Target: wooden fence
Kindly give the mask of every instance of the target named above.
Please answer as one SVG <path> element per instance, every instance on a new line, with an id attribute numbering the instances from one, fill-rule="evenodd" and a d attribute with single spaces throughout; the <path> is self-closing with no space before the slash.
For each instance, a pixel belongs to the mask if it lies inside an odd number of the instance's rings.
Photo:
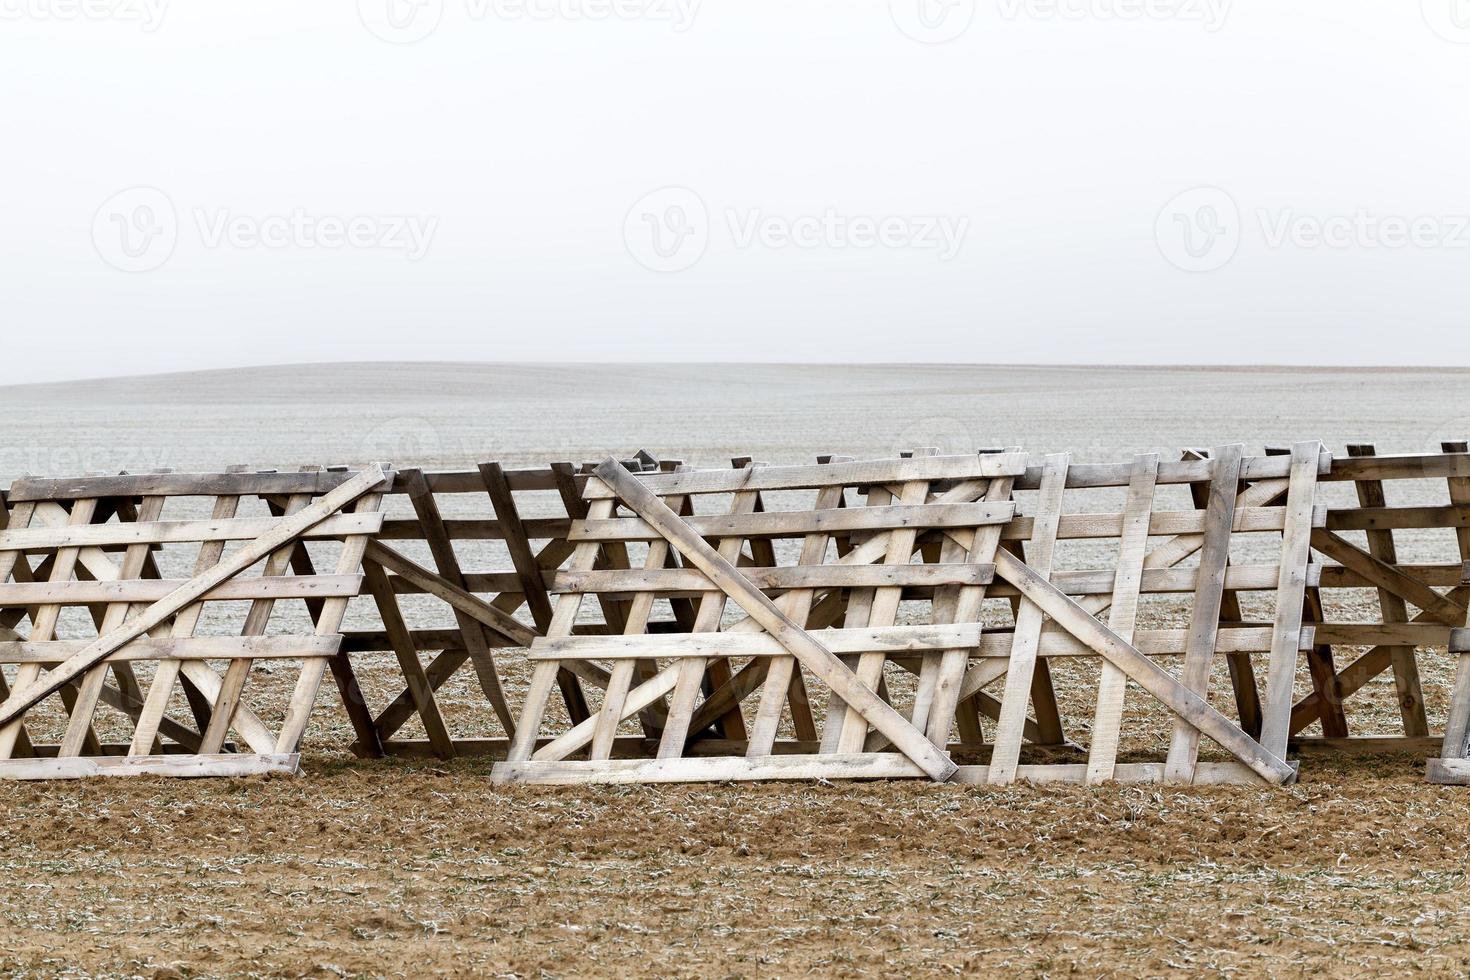
<path id="1" fill-rule="evenodd" d="M 1295 777 L 1287 753 L 1406 750 L 1434 760 L 1430 779 L 1470 783 L 1470 583 L 1470 455 L 1462 443 L 1435 454 L 1380 456 L 1364 444 L 1336 457 L 1307 442 L 1251 457 L 1235 446 L 1099 463 L 997 450 L 953 458 L 922 449 L 891 459 L 767 467 L 740 458 L 730 470 L 696 470 L 646 455 L 618 463 L 426 472 L 401 467 L 368 496 L 379 525 L 357 537 L 318 530 L 273 553 L 274 575 L 315 576 L 307 537 L 361 557 L 359 629 L 308 602 L 315 644 L 342 639 L 335 656 L 303 659 L 304 677 L 330 667 L 360 755 L 489 756 L 499 781 L 640 781 L 868 777 L 941 778 L 1000 785 L 1019 779 L 1282 783 Z M 50 543 L 0 536 L 0 562 L 13 561 L 15 582 L 0 590 L 0 663 L 14 664 L 3 724 L 42 669 L 83 642 L 50 638 L 58 626 L 43 599 L 86 606 L 101 633 L 146 614 L 163 587 L 154 580 L 107 606 L 88 577 L 100 554 L 121 554 L 112 578 L 158 580 L 157 541 L 114 536 L 95 549 L 53 532 Z M 191 718 L 165 718 L 148 757 L 204 757 L 292 755 L 306 719 L 297 698 L 271 752 L 229 692 L 249 674 L 250 657 L 220 658 L 221 637 L 200 635 L 178 676 Z M 126 485 L 78 484 L 95 497 L 60 496 L 61 481 L 20 481 L 9 492 L 10 535 L 34 501 L 50 523 L 157 522 L 159 477 L 128 477 Z M 178 609 L 53 688 L 72 717 L 76 692 L 136 716 L 142 696 L 124 675 L 178 623 Z M 277 521 L 318 502 L 281 482 L 301 474 L 249 474 L 250 488 L 227 495 L 218 475 L 193 475 L 192 491 L 263 501 Z M 79 720 L 57 745 L 15 743 L 15 757 L 124 758 L 135 746 L 92 740 Z M 1458 680 L 1426 687 L 1421 663 L 1457 659 Z M 399 690 L 365 696 L 359 673 L 399 677 Z M 80 582 L 42 594 L 30 582 L 68 579 L 75 564 Z M 266 618 L 282 586 L 250 596 Z M 211 686 L 207 656 L 238 680 Z M 1386 732 L 1382 695 L 1391 678 L 1394 727 Z M 481 704 L 443 698 L 453 680 Z M 323 492 L 354 475 L 318 473 Z M 231 641 L 260 650 L 249 631 Z"/>

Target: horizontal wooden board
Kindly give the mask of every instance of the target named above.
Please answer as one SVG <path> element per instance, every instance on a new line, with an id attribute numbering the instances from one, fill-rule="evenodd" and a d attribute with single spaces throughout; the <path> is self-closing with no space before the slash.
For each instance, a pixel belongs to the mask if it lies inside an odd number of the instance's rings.
<path id="1" fill-rule="evenodd" d="M 28 527 L 0 532 L 0 551 L 52 549 L 62 547 L 81 547 L 239 540 L 248 540 L 260 537 L 276 527 L 282 519 L 268 517 L 210 520 L 128 522 L 50 527 Z M 338 538 L 350 535 L 373 534 L 379 529 L 383 518 L 380 512 L 339 514 L 329 517 L 299 536 L 311 539 Z"/>
<path id="2" fill-rule="evenodd" d="M 13 483 L 9 492 L 10 502 L 77 499 L 101 497 L 259 495 L 325 494 L 356 476 L 361 471 L 337 470 L 266 473 L 163 473 L 65 478 L 45 478 L 23 477 Z"/>
<path id="3" fill-rule="evenodd" d="M 880 459 L 849 462 L 792 466 L 771 466 L 724 470 L 691 470 L 668 473 L 639 474 L 637 478 L 652 492 L 661 496 L 692 494 L 815 488 L 835 485 L 858 486 L 925 480 L 975 479 L 1018 474 L 1024 471 L 1028 457 L 1024 454 L 987 454 Z M 588 500 L 615 498 L 616 494 L 601 480 L 589 479 L 583 495 Z"/>
<path id="4" fill-rule="evenodd" d="M 1246 765 L 1236 762 L 1201 762 L 1196 764 L 1192 785 L 1243 785 L 1263 788 L 1270 785 Z M 1087 764 L 1052 764 L 1048 765 L 1020 765 L 1016 767 L 1016 779 L 1036 784 L 1055 783 L 1085 783 L 1087 772 Z M 1165 763 L 1119 763 L 1115 765 L 1111 783 L 1163 783 L 1165 779 Z M 969 785 L 986 785 L 989 781 L 989 766 L 959 766 L 952 781 Z M 1299 763 L 1288 763 L 1295 769 Z"/>
<path id="5" fill-rule="evenodd" d="M 138 638 L 108 656 L 105 662 L 165 660 L 267 659 L 331 657 L 339 651 L 342 638 L 336 635 L 318 636 L 266 636 L 250 637 L 210 636 L 179 638 Z M 85 648 L 92 641 L 70 639 L 66 640 L 34 641 L 23 640 L 0 642 L 0 663 L 58 663 Z"/>
<path id="6" fill-rule="evenodd" d="M 1059 519 L 1056 538 L 1064 539 L 1116 538 L 1122 536 L 1123 514 L 1064 514 Z M 1166 536 L 1203 533 L 1206 511 L 1155 511 L 1150 515 L 1149 535 Z M 1236 532 L 1261 532 L 1282 530 L 1285 524 L 1285 507 L 1236 507 L 1232 529 Z M 1003 537 L 1009 540 L 1030 540 L 1033 530 L 1033 518 L 1018 517 L 1005 524 Z M 1325 523 L 1327 514 L 1326 507 L 1316 507 L 1313 513 L 1312 526 L 1319 527 Z"/>
<path id="7" fill-rule="evenodd" d="M 1396 562 L 1394 567 L 1428 586 L 1453 587 L 1464 583 L 1464 567 L 1460 563 L 1446 564 L 1419 564 Z M 1367 588 L 1375 586 L 1359 574 L 1338 564 L 1328 562 L 1314 563 L 1309 568 L 1309 575 L 1315 572 L 1319 580 L 1315 583 L 1309 581 L 1308 585 L 1318 584 L 1324 588 Z"/>
<path id="8" fill-rule="evenodd" d="M 299 754 L 221 754 L 181 755 L 77 757 L 58 759 L 20 759 L 0 760 L 0 779 L 22 780 L 73 779 L 81 778 L 141 776 L 146 775 L 176 777 L 233 777 L 272 774 L 295 774 L 299 768 Z"/>
<path id="9" fill-rule="evenodd" d="M 155 602 L 185 584 L 186 580 L 162 579 L 129 579 L 109 581 L 77 581 L 14 583 L 0 584 L 0 607 L 47 604 L 74 605 L 120 602 Z M 230 600 L 349 597 L 360 594 L 362 576 L 355 574 L 337 575 L 285 576 L 251 576 L 227 580 L 203 596 L 203 600 L 222 601 Z"/>
<path id="10" fill-rule="evenodd" d="M 647 659 L 692 657 L 757 657 L 785 655 L 786 651 L 773 637 L 760 632 L 587 636 L 535 639 L 528 654 L 531 660 L 604 659 Z M 1003 659 L 1010 657 L 1012 634 L 1010 630 L 983 630 L 979 623 L 816 630 L 811 633 L 835 654 L 843 655 L 882 651 L 897 659 L 906 653 L 921 653 L 952 649 L 971 649 L 978 658 Z M 1217 654 L 1263 652 L 1271 648 L 1272 630 L 1268 627 L 1221 628 L 1216 643 Z M 1176 628 L 1135 631 L 1135 648 L 1150 656 L 1183 654 L 1189 630 Z M 1044 657 L 1097 656 L 1096 652 L 1059 627 L 1049 624 L 1043 630 L 1038 654 Z M 1312 628 L 1302 630 L 1299 649 L 1310 649 L 1314 643 Z"/>
<path id="11" fill-rule="evenodd" d="M 1066 488 L 1074 489 L 1128 486 L 1133 465 L 1130 461 L 1118 463 L 1070 463 L 1067 474 Z M 1160 462 L 1157 484 L 1206 483 L 1210 480 L 1213 464 L 1209 459 Z M 1291 456 L 1259 456 L 1242 458 L 1242 480 L 1253 481 L 1288 478 L 1290 469 Z M 1035 456 L 1028 464 L 1026 471 L 1016 482 L 1016 489 L 1030 490 L 1039 489 L 1043 457 Z M 1320 457 L 1319 474 L 1327 474 L 1336 460 L 1325 451 Z"/>
<path id="12" fill-rule="evenodd" d="M 1108 595 L 1112 593 L 1116 572 L 1112 569 L 1053 571 L 1049 577 L 1052 584 L 1067 595 Z M 1195 592 L 1198 567 L 1143 569 L 1140 592 L 1150 594 Z M 1228 566 L 1226 571 L 1225 588 L 1234 591 L 1275 591 L 1278 586 L 1279 568 L 1273 565 Z M 1009 583 L 1000 582 L 993 585 L 988 594 L 994 597 L 1007 597 L 1019 594 Z M 1308 568 L 1308 585 L 1317 585 L 1317 569 L 1315 565 Z"/>
<path id="13" fill-rule="evenodd" d="M 1324 623 L 1314 625 L 1317 643 L 1339 645 L 1374 646 L 1382 645 L 1419 647 L 1436 646 L 1447 646 L 1454 628 L 1444 625 L 1429 623 Z"/>
<path id="14" fill-rule="evenodd" d="M 446 519 L 442 522 L 450 538 L 457 541 L 482 540 L 504 540 L 506 534 L 500 521 L 488 519 Z M 530 518 L 523 521 L 528 538 L 535 540 L 567 537 L 572 521 L 568 518 Z M 413 518 L 386 518 L 377 536 L 383 540 L 423 540 L 425 536 L 422 526 L 418 520 Z"/>
<path id="15" fill-rule="evenodd" d="M 731 632 L 727 633 L 691 633 L 556 637 L 534 639 L 529 652 L 530 659 L 604 659 L 705 656 L 777 656 L 790 654 L 770 634 L 757 632 Z M 886 650 L 892 652 L 922 652 L 975 646 L 980 640 L 982 628 L 979 624 L 952 624 L 816 630 L 812 632 L 832 653 L 841 654 Z"/>
<path id="16" fill-rule="evenodd" d="M 1470 453 L 1425 453 L 1421 454 L 1382 455 L 1355 457 L 1334 457 L 1330 470 L 1320 478 L 1331 481 L 1377 481 L 1382 480 L 1463 477 L 1470 477 Z"/>
<path id="17" fill-rule="evenodd" d="M 989 564 L 940 563 L 909 565 L 803 565 L 766 568 L 746 567 L 740 569 L 742 575 L 760 589 L 899 587 L 929 587 L 949 585 L 986 585 L 994 580 L 994 566 Z M 553 577 L 552 590 L 556 592 L 599 592 L 628 591 L 687 592 L 710 591 L 716 588 L 698 568 L 639 569 L 558 572 Z"/>
<path id="18" fill-rule="evenodd" d="M 1326 528 L 1334 530 L 1408 529 L 1417 528 L 1454 528 L 1470 526 L 1470 506 L 1440 506 L 1331 508 L 1327 515 Z"/>
<path id="19" fill-rule="evenodd" d="M 1007 522 L 1015 514 L 1015 503 L 995 503 L 897 505 L 685 517 L 684 522 L 702 537 L 786 538 L 801 537 L 813 533 L 834 533 L 905 528 L 966 528 Z M 567 539 L 576 542 L 657 540 L 660 535 L 649 525 L 639 518 L 612 518 L 597 520 L 580 520 L 572 523 Z"/>
<path id="20" fill-rule="evenodd" d="M 742 781 L 750 780 L 869 779 L 921 778 L 924 774 L 916 765 L 897 753 L 862 753 L 854 754 L 778 755 L 757 758 L 725 757 L 650 759 L 615 759 L 595 762 L 573 761 L 508 763 L 498 762 L 492 768 L 492 780 L 502 783 L 524 782 L 554 785 Z M 1192 785 L 1242 785 L 1262 787 L 1269 785 L 1246 765 L 1233 762 L 1204 762 L 1197 764 Z M 1084 783 L 1086 776 L 1086 764 L 1018 765 L 1015 776 L 1020 780 L 1033 783 Z M 1164 763 L 1124 763 L 1115 766 L 1113 783 L 1163 783 Z M 989 778 L 989 766 L 960 766 L 950 781 L 970 785 L 987 785 Z"/>
<path id="21" fill-rule="evenodd" d="M 650 759 L 617 759 L 594 762 L 576 761 L 497 763 L 492 767 L 492 780 L 498 783 L 536 783 L 556 785 L 781 780 L 925 778 L 925 772 L 905 756 L 895 753 L 857 753 L 849 754 L 768 756 L 759 758 L 723 757 Z"/>

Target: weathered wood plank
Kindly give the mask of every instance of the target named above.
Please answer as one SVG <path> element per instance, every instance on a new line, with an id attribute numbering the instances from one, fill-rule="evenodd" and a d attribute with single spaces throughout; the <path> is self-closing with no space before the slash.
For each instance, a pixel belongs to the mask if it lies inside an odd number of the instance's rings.
<path id="1" fill-rule="evenodd" d="M 192 754 L 186 755 L 120 756 L 18 759 L 0 761 L 0 779 L 17 780 L 38 780 L 141 776 L 162 776 L 180 778 L 207 777 L 235 777 L 277 774 L 286 775 L 295 774 L 299 768 L 299 754 L 254 754 L 223 753 L 206 755 Z"/>

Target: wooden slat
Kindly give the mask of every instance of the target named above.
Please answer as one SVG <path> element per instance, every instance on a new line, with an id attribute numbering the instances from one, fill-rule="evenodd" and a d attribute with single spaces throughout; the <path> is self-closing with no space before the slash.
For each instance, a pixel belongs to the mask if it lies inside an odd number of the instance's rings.
<path id="1" fill-rule="evenodd" d="M 283 636 L 247 637 L 211 636 L 207 637 L 142 637 L 131 641 L 107 656 L 105 663 L 123 662 L 237 659 L 275 659 L 334 656 L 340 649 L 341 636 Z M 84 649 L 93 641 L 82 639 L 44 641 L 22 640 L 0 642 L 0 663 L 58 663 Z"/>
<path id="2" fill-rule="evenodd" d="M 713 657 L 777 657 L 785 655 L 785 648 L 767 634 L 755 632 L 724 632 L 693 635 L 676 633 L 626 636 L 586 636 L 541 640 L 526 654 L 531 661 L 570 659 L 663 659 L 684 656 Z M 880 650 L 890 658 L 939 652 L 952 648 L 965 648 L 975 658 L 988 661 L 1008 661 L 1012 654 L 1013 631 L 1008 629 L 984 629 L 977 623 L 824 629 L 813 632 L 832 653 L 847 656 Z M 1217 634 L 1215 655 L 1269 651 L 1274 634 L 1274 626 L 1223 627 Z M 1186 628 L 1136 629 L 1133 646 L 1151 656 L 1184 655 L 1189 632 Z M 1095 656 L 1090 647 L 1050 622 L 1042 628 L 1037 655 L 1041 657 Z M 1315 627 L 1304 627 L 1298 641 L 1303 650 L 1315 640 Z M 1434 627 L 1442 641 L 1454 632 L 1449 627 Z"/>
<path id="3" fill-rule="evenodd" d="M 1319 478 L 1328 481 L 1343 481 L 1443 478 L 1470 478 L 1470 453 L 1462 452 L 1455 453 L 1382 455 L 1363 458 L 1334 458 L 1330 470 Z"/>
<path id="4" fill-rule="evenodd" d="M 1023 737 L 1028 703 L 1033 693 L 1037 655 L 1044 619 L 1043 610 L 1023 594 L 1016 613 L 1012 650 L 989 769 L 989 781 L 994 785 L 1006 785 L 1014 780 Z M 1043 580 L 1050 572 L 1070 458 L 1069 454 L 1047 455 L 1043 468 L 1037 505 L 1026 563 Z M 1004 557 L 1015 558 L 1003 549 L 996 552 L 997 565 Z"/>
<path id="5" fill-rule="evenodd" d="M 1315 460 L 1320 445 L 1314 441 L 1294 444 L 1290 458 L 1292 462 L 1291 486 L 1286 500 L 1287 524 L 1283 534 L 1281 558 L 1281 579 L 1276 598 L 1275 628 L 1276 634 L 1269 660 L 1261 744 L 1271 754 L 1284 758 L 1290 731 L 1294 679 L 1299 656 L 1297 639 L 1302 628 L 1306 573 L 1310 557 L 1312 534 L 1311 517 L 1318 475 Z"/>
<path id="6" fill-rule="evenodd" d="M 1199 583 L 1194 594 L 1190 617 L 1190 642 L 1181 679 L 1182 686 L 1206 699 L 1224 595 L 1224 583 L 1241 472 L 1242 446 L 1235 444 L 1217 448 L 1211 453 L 1212 473 L 1205 517 L 1206 523 L 1200 557 Z M 1197 761 L 1199 731 L 1182 716 L 1176 719 L 1168 753 L 1166 769 L 1172 781 L 1187 784 L 1192 781 Z M 1284 746 L 1279 754 L 1285 756 Z"/>
<path id="7" fill-rule="evenodd" d="M 1111 630 L 1127 643 L 1134 642 L 1139 593 L 1144 575 L 1143 564 L 1147 549 L 1149 515 L 1153 502 L 1159 464 L 1158 454 L 1136 456 L 1125 507 L 1125 515 L 1108 624 Z M 1114 779 L 1127 681 L 1126 675 L 1113 663 L 1103 663 L 1085 777 L 1087 783 L 1101 783 Z"/>
<path id="8" fill-rule="evenodd" d="M 75 478 L 40 478 L 24 477 L 15 481 L 8 492 L 11 502 L 88 498 L 163 496 L 183 496 L 328 494 L 362 474 L 352 471 L 319 471 L 292 473 L 263 472 L 169 473 L 129 474 L 114 476 L 90 476 Z"/>
<path id="9" fill-rule="evenodd" d="M 0 780 L 43 780 L 152 775 L 178 778 L 201 777 L 237 777 L 274 774 L 294 775 L 299 769 L 299 754 L 270 754 L 260 755 L 225 753 L 208 755 L 103 756 L 99 757 L 18 759 L 0 761 Z"/>
<path id="10" fill-rule="evenodd" d="M 89 547 L 244 540 L 256 538 L 272 530 L 278 522 L 275 518 L 240 518 L 224 520 L 147 521 L 98 524 L 73 527 L 31 528 L 0 532 L 0 550 L 36 550 L 70 546 Z M 376 533 L 382 519 L 382 514 L 343 514 L 334 516 L 306 531 L 301 537 L 313 539 L 341 538 L 348 535 Z"/>
<path id="11" fill-rule="evenodd" d="M 654 495 L 812 489 L 830 485 L 865 486 L 921 480 L 982 479 L 1019 473 L 1027 460 L 1023 454 L 978 455 L 893 458 L 837 463 L 774 467 L 759 467 L 737 470 L 691 470 L 678 473 L 642 475 L 636 478 Z M 605 480 L 589 480 L 583 494 L 588 500 L 609 499 L 618 496 Z"/>
<path id="12" fill-rule="evenodd" d="M 0 605 L 37 605 L 50 603 L 67 606 L 120 603 L 148 603 L 157 601 L 191 581 L 187 579 L 150 579 L 122 578 L 105 581 L 85 580 L 0 584 Z M 323 598 L 335 596 L 356 596 L 363 582 L 360 575 L 339 575 L 289 576 L 236 578 L 221 583 L 203 596 L 201 601 L 243 601 L 257 599 Z"/>
<path id="13" fill-rule="evenodd" d="M 759 589 L 802 589 L 959 586 L 989 584 L 994 578 L 994 564 L 969 564 L 956 562 L 930 565 L 868 565 L 864 566 L 806 565 L 767 567 L 741 567 L 741 574 Z M 693 593 L 715 589 L 708 579 L 697 568 L 624 569 L 557 573 L 552 587 L 557 592 L 593 592 L 644 591 Z"/>
<path id="14" fill-rule="evenodd" d="M 944 651 L 938 658 L 926 658 L 925 667 L 932 676 L 932 683 L 925 684 L 928 679 L 921 668 L 920 683 L 912 719 L 916 726 L 924 728 L 931 742 L 940 748 L 946 746 L 960 703 L 960 687 L 969 658 L 968 645 L 957 645 Z M 975 587 L 957 589 L 954 595 L 952 607 L 940 603 L 945 618 L 954 623 L 978 623 L 988 590 L 980 583 Z M 945 548 L 964 556 L 967 561 L 993 566 L 994 553 L 1000 542 L 1001 532 L 993 526 L 977 529 L 968 549 L 951 539 L 945 542 Z M 992 502 L 1011 499 L 1014 482 L 1012 477 L 996 477 L 986 488 L 984 499 Z M 979 721 L 973 720 L 974 731 L 968 724 L 961 727 L 961 735 L 972 734 L 976 741 L 980 740 Z M 941 558 L 948 556 L 941 548 Z"/>
<path id="15" fill-rule="evenodd" d="M 794 538 L 816 533 L 842 533 L 858 531 L 973 527 L 1008 522 L 1014 514 L 1014 504 L 1006 503 L 897 505 L 838 509 L 693 516 L 685 519 L 691 529 L 706 538 Z M 568 535 L 570 541 L 635 541 L 656 539 L 659 535 L 647 523 L 634 518 L 575 522 Z"/>
<path id="16" fill-rule="evenodd" d="M 1470 752 L 1470 653 L 1461 653 L 1458 658 L 1456 675 L 1450 698 L 1450 709 L 1447 716 L 1441 757 L 1445 760 L 1464 759 Z M 1445 480 L 1452 504 L 1470 506 L 1470 473 L 1456 473 Z M 1456 528 L 1456 539 L 1460 558 L 1466 561 L 1467 572 L 1470 572 L 1470 528 Z M 1464 442 L 1444 442 L 1440 447 L 1447 453 L 1452 451 L 1463 453 L 1467 447 Z M 1442 774 L 1457 763 L 1446 761 L 1439 770 Z M 1463 625 L 1470 626 L 1470 613 Z"/>
<path id="17" fill-rule="evenodd" d="M 1074 463 L 1069 468 L 1067 489 L 1110 487 L 1126 487 L 1130 480 L 1132 463 Z M 1208 482 L 1211 471 L 1208 460 L 1204 459 L 1161 462 L 1157 483 L 1161 485 L 1186 484 Z M 1244 457 L 1240 477 L 1249 482 L 1283 479 L 1289 475 L 1289 458 L 1269 456 Z M 1039 488 L 1043 470 L 1042 459 L 1033 457 L 1024 474 L 1017 479 L 1016 489 L 1034 490 Z M 1327 474 L 1337 461 L 1324 451 L 1319 460 L 1319 473 Z"/>

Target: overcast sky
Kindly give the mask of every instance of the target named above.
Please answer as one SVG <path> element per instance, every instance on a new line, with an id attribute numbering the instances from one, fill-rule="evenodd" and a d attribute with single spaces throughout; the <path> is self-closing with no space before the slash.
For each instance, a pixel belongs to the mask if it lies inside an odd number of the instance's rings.
<path id="1" fill-rule="evenodd" d="M 334 360 L 676 360 L 1376 364 L 1470 364 L 1470 0 L 828 0 L 236 0 L 0 0 L 0 303 L 7 382 L 268 363 Z"/>

